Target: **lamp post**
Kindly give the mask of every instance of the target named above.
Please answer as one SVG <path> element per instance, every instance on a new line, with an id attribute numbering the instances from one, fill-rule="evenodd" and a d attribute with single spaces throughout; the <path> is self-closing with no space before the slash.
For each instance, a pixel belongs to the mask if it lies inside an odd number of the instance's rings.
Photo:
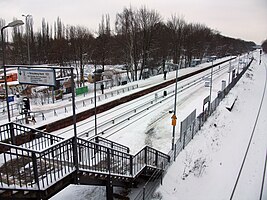
<path id="1" fill-rule="evenodd" d="M 176 111 L 177 99 L 177 95 L 178 79 L 178 70 L 179 66 L 177 63 L 176 68 L 176 75 L 175 90 L 175 94 L 174 107 L 172 119 L 173 120 L 175 121 L 173 124 L 172 142 L 172 144 L 171 149 L 174 150 L 175 142 L 175 136 L 176 122 L 177 117 L 176 116 Z M 180 61 L 180 65 L 181 67 L 181 63 Z"/>
<path id="2" fill-rule="evenodd" d="M 97 99 L 96 96 L 96 75 L 100 75 L 103 73 L 101 72 L 99 73 L 98 71 L 97 73 L 96 64 L 95 62 L 94 66 L 95 64 L 94 68 L 95 66 L 94 77 L 94 104 L 95 110 L 94 108 L 95 120 L 95 137 L 97 134 L 97 114 L 96 99 Z"/>
<path id="3" fill-rule="evenodd" d="M 24 24 L 25 23 L 21 20 L 16 20 L 12 22 L 5 26 L 1 28 L 1 32 L 2 46 L 2 63 L 4 71 L 5 83 L 5 92 L 7 108 L 8 116 L 8 122 L 12 121 L 11 120 L 9 107 L 8 94 L 7 79 L 5 63 L 5 44 L 3 32 L 4 30 L 5 29 L 9 27 L 14 27 L 19 26 Z"/>
<path id="4" fill-rule="evenodd" d="M 81 53 L 81 62 L 80 60 L 81 64 L 80 68 L 81 66 L 80 74 L 80 78 L 81 84 L 79 85 L 85 86 L 84 77 L 84 65 L 83 67 L 84 63 L 83 60 L 86 55 L 87 57 L 87 53 L 83 53 L 82 55 Z"/>
<path id="5" fill-rule="evenodd" d="M 231 69 L 232 71 L 231 63 L 231 59 L 229 62 L 229 72 L 228 85 L 230 84 L 231 76 Z"/>
<path id="6" fill-rule="evenodd" d="M 209 106 L 209 113 L 211 116 L 211 106 L 212 98 L 211 100 L 212 88 L 212 83 L 213 79 L 212 81 L 213 75 L 213 58 L 212 60 L 211 74 L 210 81 L 210 97 L 209 101 L 210 99 Z"/>
<path id="7" fill-rule="evenodd" d="M 26 28 L 27 42 L 27 46 L 28 60 L 28 64 L 30 65 L 31 64 L 30 59 L 30 54 L 29 39 L 29 27 L 28 18 L 32 16 L 28 14 L 29 15 L 24 15 L 24 14 L 21 16 L 25 17 Z"/>

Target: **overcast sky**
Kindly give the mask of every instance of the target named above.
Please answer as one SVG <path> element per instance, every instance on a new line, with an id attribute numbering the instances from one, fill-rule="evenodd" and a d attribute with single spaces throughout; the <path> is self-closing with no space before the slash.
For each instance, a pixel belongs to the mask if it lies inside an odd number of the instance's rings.
<path id="1" fill-rule="evenodd" d="M 0 0 L 0 18 L 4 19 L 7 23 L 12 21 L 14 17 L 19 19 L 23 19 L 22 14 L 32 14 L 34 22 L 34 27 L 36 30 L 41 27 L 42 18 L 45 18 L 51 25 L 59 16 L 64 24 L 87 26 L 92 31 L 96 31 L 101 20 L 102 14 L 109 14 L 111 19 L 111 24 L 114 28 L 114 21 L 117 13 L 122 12 L 123 8 L 131 6 L 136 9 L 145 6 L 149 9 L 153 9 L 157 10 L 164 20 L 169 19 L 172 14 L 183 16 L 186 22 L 195 22 L 204 24 L 213 29 L 217 30 L 223 35 L 235 38 L 238 38 L 249 41 L 253 41 L 259 44 L 265 39 L 267 39 L 267 0 L 93 0 L 9 0 Z"/>

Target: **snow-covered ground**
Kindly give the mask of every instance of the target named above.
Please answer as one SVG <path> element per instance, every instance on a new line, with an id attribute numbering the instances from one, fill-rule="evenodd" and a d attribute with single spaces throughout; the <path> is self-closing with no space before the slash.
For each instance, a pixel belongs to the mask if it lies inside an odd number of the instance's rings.
<path id="1" fill-rule="evenodd" d="M 253 61 L 251 67 L 235 87 L 217 109 L 194 139 L 179 155 L 176 161 L 172 164 L 163 180 L 163 184 L 156 192 L 164 199 L 212 199 L 229 199 L 239 171 L 255 121 L 264 86 L 264 82 L 266 78 L 267 57 L 264 54 L 262 63 L 259 67 L 258 61 Z M 171 121 L 171 115 L 168 111 L 173 109 L 173 99 L 155 108 L 153 112 L 136 121 L 112 136 L 102 135 L 110 139 L 119 142 L 130 147 L 132 154 L 138 151 L 145 145 L 149 145 L 166 153 L 170 150 L 172 130 Z M 233 199 L 254 199 L 258 198 L 261 185 L 260 179 L 263 172 L 264 160 L 267 143 L 267 137 L 262 130 L 266 130 L 266 124 L 267 99 L 265 98 L 259 119 L 245 165 L 235 195 Z M 179 139 L 179 122 L 195 109 L 197 109 L 197 116 L 202 110 L 203 99 L 209 95 L 209 88 L 204 87 L 204 82 L 179 93 L 177 107 L 178 123 L 176 134 L 176 139 Z M 105 187 L 81 186 L 77 186 L 71 185 L 52 198 L 53 199 L 105 199 Z M 98 105 L 134 92 L 150 87 L 163 81 L 163 75 L 159 75 L 148 79 L 126 84 L 129 85 L 138 83 L 139 88 L 129 92 L 97 103 Z M 39 126 L 49 121 L 53 121 L 59 118 L 71 115 L 71 111 L 54 117 L 53 109 L 62 105 L 70 102 L 66 101 L 58 104 L 51 104 L 42 106 L 42 109 L 47 110 L 51 109 L 51 114 L 46 116 L 46 121 L 42 121 L 38 120 L 35 126 Z M 214 99 L 221 88 L 221 80 L 228 82 L 227 68 L 222 74 L 214 75 L 213 80 L 212 98 Z M 225 105 L 237 95 L 238 99 L 231 113 L 225 109 Z M 205 67 L 212 63 L 207 63 L 195 68 L 188 68 L 179 70 L 179 76 L 200 68 Z M 172 79 L 176 76 L 174 71 L 167 74 L 167 80 Z M 92 93 L 85 97 L 81 96 L 77 97 L 77 101 L 82 101 L 87 98 L 91 98 Z M 78 107 L 77 112 L 93 107 L 93 104 L 82 108 Z M 254 58 L 259 59 L 259 52 L 254 52 Z M 201 168 L 196 168 L 196 163 L 202 163 Z M 183 82 L 187 80 L 178 83 L 178 87 L 181 87 Z M 115 90 L 119 88 L 114 88 L 109 90 Z M 123 112 L 123 105 L 120 111 Z"/>
<path id="2" fill-rule="evenodd" d="M 253 62 L 250 68 L 237 85 L 230 92 L 228 97 L 223 101 L 214 114 L 210 117 L 201 130 L 194 139 L 178 157 L 176 161 L 172 164 L 163 180 L 163 184 L 157 191 L 163 199 L 169 200 L 174 199 L 192 200 L 196 199 L 215 200 L 223 200 L 230 199 L 243 159 L 245 155 L 252 132 L 254 131 L 251 144 L 234 194 L 232 199 L 241 200 L 248 200 L 259 199 L 261 188 L 267 143 L 267 94 L 263 97 L 267 75 L 267 56 L 264 54 L 262 64 L 258 66 L 258 60 Z M 239 96 L 231 113 L 225 107 L 230 96 Z M 261 101 L 263 102 L 259 115 L 258 121 L 256 121 Z M 266 184 L 264 188 L 265 193 L 262 199 L 267 199 Z M 201 161 L 203 164 L 200 168 L 195 165 Z M 255 54 L 256 59 L 259 57 Z"/>
<path id="3" fill-rule="evenodd" d="M 252 132 L 255 128 L 255 130 L 243 169 L 234 194 L 233 199 L 241 200 L 246 199 L 250 200 L 259 199 L 263 173 L 265 155 L 267 144 L 267 98 L 265 94 L 256 127 L 255 123 L 262 98 L 265 85 L 267 62 L 267 55 L 262 56 L 263 63 L 258 66 L 258 60 L 259 56 L 258 52 L 254 52 L 255 59 L 249 69 L 227 96 L 191 142 L 178 156 L 176 160 L 170 167 L 163 180 L 163 185 L 158 188 L 157 192 L 163 199 L 204 200 L 230 199 Z M 153 114 L 155 116 L 142 119 L 143 122 L 138 122 L 138 126 L 134 125 L 124 131 L 109 138 L 131 147 L 135 151 L 148 142 L 157 148 L 166 152 L 170 149 L 171 140 L 170 123 L 170 116 L 164 117 L 154 125 L 150 123 L 158 117 L 159 113 Z M 100 199 L 104 198 L 105 188 L 101 187 L 81 186 L 75 186 L 71 185 L 51 199 Z M 209 94 L 207 88 L 197 89 L 199 93 L 195 93 L 191 99 L 180 96 L 177 111 L 181 113 L 186 112 L 190 113 L 193 109 L 201 107 L 203 98 Z M 238 97 L 231 113 L 225 107 L 233 97 Z M 155 131 L 154 135 L 148 139 L 146 133 L 152 126 Z M 222 77 L 217 81 L 219 82 L 228 77 Z M 263 197 L 263 199 L 267 199 L 266 191 Z M 197 167 L 198 163 L 202 163 L 201 167 Z M 201 99 L 200 102 L 192 99 Z M 213 91 L 215 95 L 218 90 Z M 100 193 L 104 195 L 95 195 Z M 133 133 L 133 126 L 135 129 Z"/>

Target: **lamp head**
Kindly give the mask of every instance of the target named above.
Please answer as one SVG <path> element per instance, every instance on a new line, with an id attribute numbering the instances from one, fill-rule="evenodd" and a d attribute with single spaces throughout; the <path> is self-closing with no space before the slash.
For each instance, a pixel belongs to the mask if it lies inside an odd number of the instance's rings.
<path id="1" fill-rule="evenodd" d="M 16 21 L 11 22 L 6 26 L 8 27 L 14 27 L 23 25 L 25 23 L 21 20 L 14 20 Z"/>

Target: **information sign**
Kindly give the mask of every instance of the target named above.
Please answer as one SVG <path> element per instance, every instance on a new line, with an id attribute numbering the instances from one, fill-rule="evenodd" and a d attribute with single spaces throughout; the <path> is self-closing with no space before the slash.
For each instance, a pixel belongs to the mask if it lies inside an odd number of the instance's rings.
<path id="1" fill-rule="evenodd" d="M 23 68 L 19 68 L 18 71 L 18 79 L 20 84 L 29 84 L 38 85 L 51 86 L 55 86 L 56 81 L 55 77 L 55 73 L 54 69 L 33 69 Z"/>

